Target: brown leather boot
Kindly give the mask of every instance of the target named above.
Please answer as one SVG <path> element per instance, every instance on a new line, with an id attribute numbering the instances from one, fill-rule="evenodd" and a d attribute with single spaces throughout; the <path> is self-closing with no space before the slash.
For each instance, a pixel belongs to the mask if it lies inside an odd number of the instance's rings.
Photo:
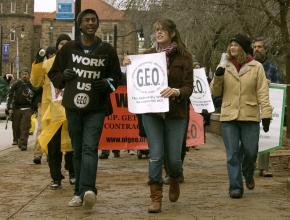
<path id="1" fill-rule="evenodd" d="M 178 200 L 180 193 L 179 183 L 178 178 L 170 178 L 170 182 L 169 195 L 169 200 L 172 202 L 176 202 Z"/>
<path id="2" fill-rule="evenodd" d="M 155 183 L 150 185 L 150 189 L 151 195 L 150 194 L 151 202 L 151 203 L 148 209 L 148 212 L 151 213 L 157 213 L 161 212 L 161 208 L 162 194 L 162 184 Z"/>

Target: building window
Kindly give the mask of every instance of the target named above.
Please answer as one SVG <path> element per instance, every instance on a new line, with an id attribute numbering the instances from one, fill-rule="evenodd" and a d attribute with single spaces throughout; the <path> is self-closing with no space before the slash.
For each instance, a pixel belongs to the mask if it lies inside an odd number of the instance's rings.
<path id="1" fill-rule="evenodd" d="M 113 42 L 113 34 L 111 33 L 103 33 L 102 35 L 102 39 L 103 41 L 111 44 L 112 46 Z"/>
<path id="2" fill-rule="evenodd" d="M 24 13 L 27 14 L 28 14 L 28 3 L 26 2 L 25 4 Z"/>
<path id="3" fill-rule="evenodd" d="M 11 30 L 10 33 L 10 41 L 15 41 L 16 37 L 15 32 L 15 30 Z"/>
<path id="4" fill-rule="evenodd" d="M 12 2 L 11 3 L 11 13 L 16 13 L 16 1 Z"/>

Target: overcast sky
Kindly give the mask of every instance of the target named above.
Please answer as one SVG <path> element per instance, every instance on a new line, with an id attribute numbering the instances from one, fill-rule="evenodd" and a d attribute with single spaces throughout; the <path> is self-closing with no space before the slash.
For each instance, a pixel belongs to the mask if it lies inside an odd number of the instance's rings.
<path id="1" fill-rule="evenodd" d="M 34 0 L 34 11 L 41 12 L 51 12 L 56 10 L 56 0 Z"/>

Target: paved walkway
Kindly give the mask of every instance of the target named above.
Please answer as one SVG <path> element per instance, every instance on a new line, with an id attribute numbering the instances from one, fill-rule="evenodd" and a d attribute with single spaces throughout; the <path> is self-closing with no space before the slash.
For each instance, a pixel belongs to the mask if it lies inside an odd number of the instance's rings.
<path id="1" fill-rule="evenodd" d="M 136 155 L 129 155 L 123 150 L 119 159 L 111 158 L 107 160 L 99 161 L 99 170 L 97 178 L 98 195 L 96 205 L 92 211 L 86 212 L 81 208 L 69 208 L 66 203 L 72 198 L 73 187 L 68 184 L 68 173 L 64 172 L 65 177 L 62 190 L 53 191 L 48 188 L 50 180 L 48 167 L 44 158 L 42 165 L 32 165 L 32 145 L 26 152 L 22 152 L 16 147 L 0 151 L 0 166 L 1 170 L 0 185 L 0 219 L 111 219 L 160 219 L 165 220 L 174 219 L 234 219 L 257 219 L 290 220 L 290 193 L 286 187 L 287 172 L 274 173 L 274 178 L 266 178 L 256 177 L 256 187 L 254 191 L 245 190 L 244 198 L 239 200 L 230 199 L 227 193 L 228 183 L 225 162 L 225 153 L 221 138 L 212 134 L 207 133 L 207 144 L 200 146 L 196 149 L 191 149 L 186 158 L 184 166 L 185 183 L 181 185 L 181 197 L 177 203 L 171 203 L 168 199 L 168 186 L 164 186 L 164 193 L 162 213 L 156 214 L 147 214 L 147 208 L 149 201 L 149 188 L 146 184 L 147 178 L 147 163 L 146 159 L 138 160 Z"/>

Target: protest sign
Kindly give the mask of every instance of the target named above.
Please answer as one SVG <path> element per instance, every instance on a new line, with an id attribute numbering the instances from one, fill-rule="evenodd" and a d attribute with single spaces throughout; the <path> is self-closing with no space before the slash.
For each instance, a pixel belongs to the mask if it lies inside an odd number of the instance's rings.
<path id="1" fill-rule="evenodd" d="M 203 109 L 205 109 L 210 113 L 215 111 L 214 105 L 212 99 L 209 85 L 207 79 L 206 75 L 205 70 L 204 68 L 200 68 L 198 69 L 194 69 L 194 73 L 193 92 L 191 96 L 190 95 L 190 100 L 195 112 L 200 113 L 201 113 Z"/>
<path id="2" fill-rule="evenodd" d="M 160 92 L 164 89 L 168 87 L 167 71 L 166 58 L 165 52 L 161 52 L 163 53 L 159 53 L 140 55 L 134 55 L 128 56 L 132 64 L 127 66 L 127 81 L 128 103 L 128 108 L 130 113 L 136 113 L 165 112 L 169 112 L 169 98 L 165 98 L 161 97 Z"/>
<path id="3" fill-rule="evenodd" d="M 282 147 L 283 135 L 284 112 L 285 110 L 286 91 L 286 87 L 285 85 L 277 84 L 271 84 L 270 87 L 269 91 L 269 95 L 270 103 L 273 109 L 272 118 L 269 131 L 266 134 L 263 130 L 262 123 L 260 123 L 260 129 L 259 150 L 259 154 L 264 154 L 262 153 L 270 152 L 280 147 Z"/>

